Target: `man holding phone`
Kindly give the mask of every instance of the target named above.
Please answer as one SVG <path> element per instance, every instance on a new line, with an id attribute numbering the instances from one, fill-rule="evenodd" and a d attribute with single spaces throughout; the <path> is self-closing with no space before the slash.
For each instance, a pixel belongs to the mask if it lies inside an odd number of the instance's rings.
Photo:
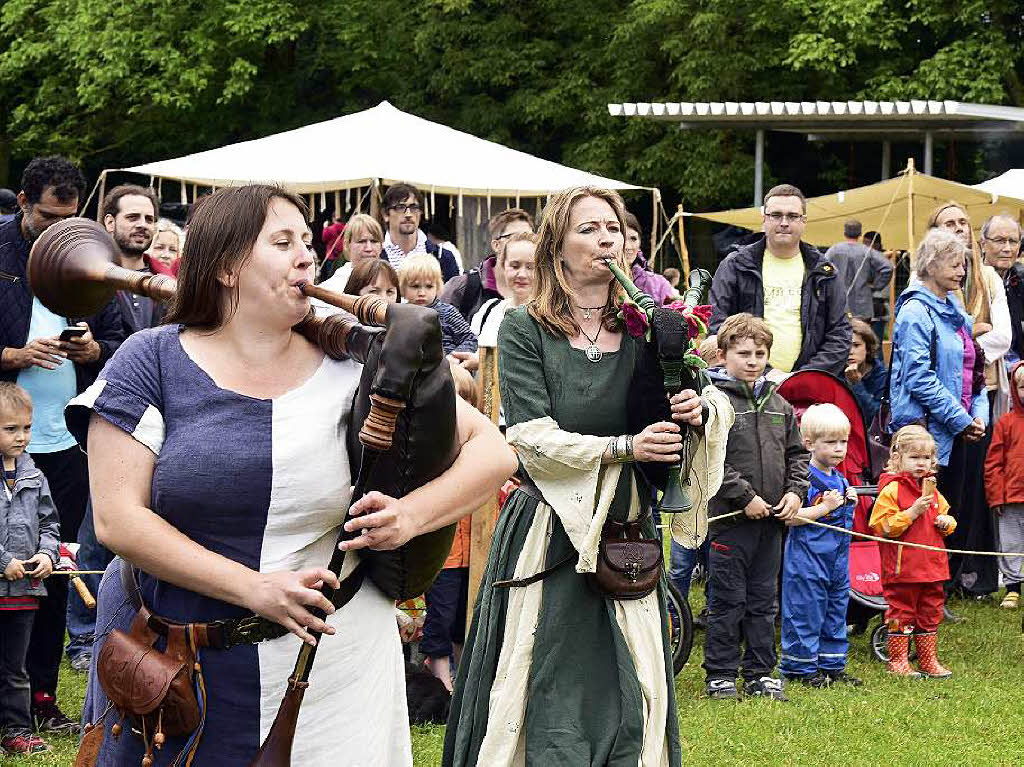
<path id="1" fill-rule="evenodd" d="M 0 271 L 10 276 L 0 280 L 0 380 L 14 381 L 28 391 L 35 405 L 32 435 L 27 451 L 47 479 L 60 519 L 62 540 L 75 541 L 88 499 L 89 490 L 86 458 L 66 429 L 63 413 L 66 403 L 90 384 L 106 361 L 124 338 L 120 315 L 113 301 L 94 317 L 83 322 L 54 314 L 32 295 L 25 270 L 32 243 L 52 224 L 75 215 L 86 185 L 80 170 L 63 157 L 46 157 L 33 159 L 25 169 L 17 199 L 20 210 L 13 219 L 0 225 Z M 33 627 L 27 663 L 33 697 L 32 711 L 36 728 L 42 731 L 75 731 L 78 725 L 58 708 L 56 698 L 58 673 L 63 649 L 67 604 L 67 579 L 53 578 L 47 585 L 48 595 L 40 600 Z"/>

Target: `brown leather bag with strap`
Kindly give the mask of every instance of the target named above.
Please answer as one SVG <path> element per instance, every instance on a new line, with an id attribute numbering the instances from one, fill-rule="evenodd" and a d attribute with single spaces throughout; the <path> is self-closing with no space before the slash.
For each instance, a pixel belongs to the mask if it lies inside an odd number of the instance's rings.
<path id="1" fill-rule="evenodd" d="M 663 567 L 663 552 L 660 540 L 644 537 L 640 520 L 632 522 L 620 523 L 612 521 L 606 522 L 603 528 L 599 546 L 596 571 L 586 575 L 591 587 L 605 596 L 620 600 L 635 600 L 646 596 L 656 589 Z"/>
<path id="2" fill-rule="evenodd" d="M 150 627 L 154 617 L 138 596 L 138 587 L 129 565 L 122 563 L 122 579 L 130 595 L 139 598 L 140 608 L 128 633 L 115 629 L 109 633 L 97 660 L 98 679 L 112 707 L 120 714 L 120 721 L 110 729 L 115 738 L 123 732 L 123 720 L 127 717 L 132 727 L 141 734 L 145 749 L 142 767 L 152 766 L 154 749 L 159 750 L 168 736 L 184 736 L 196 732 L 202 721 L 202 714 L 193 683 L 198 663 L 186 633 L 188 626 L 161 622 L 161 627 L 166 634 L 166 648 L 162 653 L 153 646 L 162 634 Z M 96 763 L 106 730 L 102 717 L 87 728 L 75 763 L 76 767 L 88 767 Z"/>

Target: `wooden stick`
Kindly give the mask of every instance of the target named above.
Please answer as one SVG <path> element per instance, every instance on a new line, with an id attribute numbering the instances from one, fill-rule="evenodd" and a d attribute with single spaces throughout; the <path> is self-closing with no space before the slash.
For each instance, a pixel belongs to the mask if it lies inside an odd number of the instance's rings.
<path id="1" fill-rule="evenodd" d="M 471 518 L 468 598 L 466 616 L 466 631 L 468 635 L 472 620 L 473 609 L 486 567 L 494 528 L 499 509 L 497 496 L 492 494 L 481 507 L 474 511 Z M 479 358 L 480 358 L 477 381 L 477 400 L 479 410 L 495 424 L 499 423 L 500 411 L 500 392 L 498 386 L 498 372 L 497 363 L 498 351 L 496 347 L 479 346 Z"/>

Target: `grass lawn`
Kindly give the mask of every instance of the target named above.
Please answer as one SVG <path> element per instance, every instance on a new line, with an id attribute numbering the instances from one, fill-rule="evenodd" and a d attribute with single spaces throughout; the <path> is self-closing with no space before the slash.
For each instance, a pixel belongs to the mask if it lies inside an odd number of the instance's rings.
<path id="1" fill-rule="evenodd" d="M 1021 633 L 1021 611 L 999 610 L 994 604 L 954 603 L 950 606 L 968 619 L 963 623 L 940 628 L 940 658 L 956 676 L 947 682 L 899 680 L 886 676 L 883 666 L 871 658 L 867 635 L 852 638 L 849 671 L 866 682 L 861 689 L 806 690 L 796 685 L 786 687 L 791 702 L 783 704 L 767 701 L 713 702 L 703 698 L 703 675 L 700 665 L 703 634 L 698 632 L 691 660 L 675 680 L 684 764 L 884 765 L 1019 765 L 1024 763 L 1024 637 Z M 412 740 L 416 767 L 432 767 L 439 764 L 444 727 L 415 727 Z M 28 759 L 4 759 L 4 765 L 72 765 L 75 751 L 74 739 L 52 739 L 53 752 Z M 84 676 L 65 669 L 61 677 L 61 701 L 68 713 L 79 708 L 84 692 Z M 696 588 L 691 596 L 696 606 L 704 597 Z"/>

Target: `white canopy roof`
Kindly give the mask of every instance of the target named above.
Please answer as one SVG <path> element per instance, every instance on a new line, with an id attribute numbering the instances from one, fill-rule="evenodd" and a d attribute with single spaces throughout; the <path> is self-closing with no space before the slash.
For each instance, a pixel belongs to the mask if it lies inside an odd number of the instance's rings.
<path id="1" fill-rule="evenodd" d="M 999 197 L 1010 197 L 1024 199 L 1024 169 L 1011 169 L 999 176 L 983 183 L 975 185 L 976 188 Z"/>
<path id="2" fill-rule="evenodd" d="M 571 186 L 594 185 L 621 190 L 642 188 L 554 163 L 400 111 L 385 101 L 374 108 L 273 135 L 181 157 L 119 170 L 204 186 L 226 186 L 257 182 L 276 182 L 302 194 L 368 186 L 376 181 L 385 184 L 404 182 L 415 184 L 425 191 L 482 196 L 542 196 Z"/>
<path id="3" fill-rule="evenodd" d="M 772 130 L 823 133 L 833 132 L 856 133 L 920 133 L 928 131 L 941 135 L 1020 133 L 1024 130 L 1024 108 L 946 100 L 863 101 L 764 102 L 701 102 L 627 103 L 607 104 L 611 116 L 638 117 L 677 122 L 687 127 L 767 128 Z"/>

